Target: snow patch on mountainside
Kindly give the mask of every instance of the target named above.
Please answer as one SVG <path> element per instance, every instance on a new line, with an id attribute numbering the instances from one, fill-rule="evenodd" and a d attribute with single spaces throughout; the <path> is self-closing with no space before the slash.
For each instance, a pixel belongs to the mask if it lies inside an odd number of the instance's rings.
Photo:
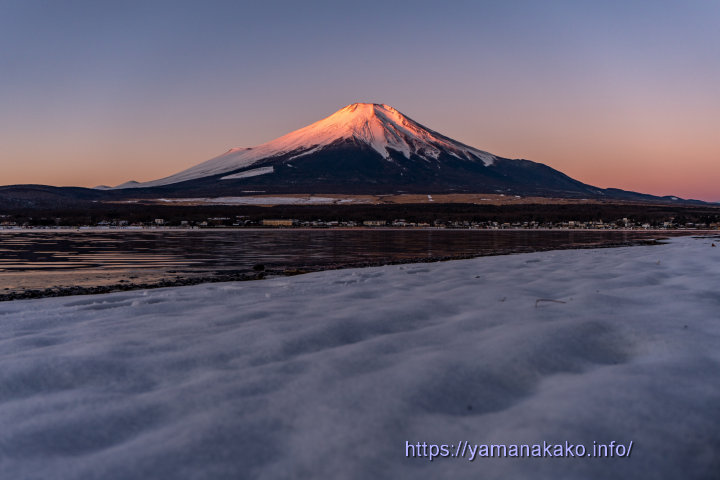
<path id="1" fill-rule="evenodd" d="M 367 204 L 372 202 L 366 199 L 325 197 L 319 196 L 296 197 L 278 196 L 243 196 L 241 197 L 190 198 L 164 198 L 158 199 L 159 202 L 171 204 L 201 205 L 302 205 L 325 204 L 337 204 L 358 203 Z"/>
<path id="2" fill-rule="evenodd" d="M 384 158 L 390 159 L 390 149 L 400 152 L 407 158 L 414 154 L 427 161 L 435 161 L 443 151 L 460 159 L 468 161 L 480 161 L 487 165 L 493 164 L 495 158 L 492 154 L 463 144 L 424 127 L 388 105 L 367 103 L 356 103 L 347 106 L 326 118 L 267 143 L 253 148 L 236 148 L 214 158 L 171 176 L 132 186 L 150 187 L 171 184 L 233 171 L 250 166 L 259 161 L 294 153 L 289 159 L 301 158 L 340 140 L 352 140 L 368 145 Z M 126 185 L 115 188 L 128 188 Z"/>
<path id="3" fill-rule="evenodd" d="M 264 167 L 248 170 L 235 174 L 222 177 L 221 176 L 221 180 L 225 180 L 238 179 L 252 177 L 266 174 L 274 172 L 274 167 L 270 166 L 271 167 Z"/>

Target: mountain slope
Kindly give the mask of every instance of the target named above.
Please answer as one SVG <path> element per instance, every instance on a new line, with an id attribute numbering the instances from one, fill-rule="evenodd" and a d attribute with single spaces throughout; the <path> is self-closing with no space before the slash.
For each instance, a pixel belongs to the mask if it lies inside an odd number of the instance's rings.
<path id="1" fill-rule="evenodd" d="M 603 189 L 582 183 L 546 165 L 526 160 L 506 159 L 461 143 L 434 131 L 407 117 L 392 107 L 382 104 L 354 103 L 319 121 L 254 148 L 234 148 L 219 156 L 167 177 L 143 183 L 131 181 L 113 188 L 103 187 L 94 190 L 99 201 L 141 198 L 178 198 L 232 196 L 283 193 L 387 194 L 408 193 L 432 194 L 449 193 L 498 193 L 514 195 L 672 203 L 679 200 L 674 197 L 658 197 L 615 189 Z M 73 191 L 66 194 L 88 197 L 88 192 Z M 4 196 L 9 197 L 13 193 L 6 191 Z"/>
<path id="2" fill-rule="evenodd" d="M 403 192 L 426 193 L 507 193 L 570 197 L 595 197 L 604 195 L 601 190 L 577 181 L 547 166 L 525 160 L 508 160 L 463 144 L 430 129 L 407 117 L 392 107 L 383 104 L 357 103 L 345 107 L 324 119 L 254 148 L 237 148 L 181 172 L 158 180 L 142 183 L 125 183 L 116 189 L 137 189 L 134 194 L 144 196 L 160 193 L 165 196 L 240 195 L 253 191 L 285 193 L 394 193 Z"/>
<path id="3" fill-rule="evenodd" d="M 392 161 L 392 152 L 400 152 L 407 159 L 413 156 L 426 161 L 436 160 L 443 153 L 469 161 L 479 161 L 486 165 L 491 165 L 496 157 L 488 153 L 460 143 L 431 130 L 412 120 L 388 105 L 357 103 L 345 107 L 329 117 L 254 148 L 235 148 L 219 156 L 176 174 L 158 180 L 132 185 L 123 184 L 117 188 L 151 187 L 172 184 L 247 168 L 261 162 L 276 158 L 286 163 L 304 158 L 328 148 L 334 147 L 349 141 L 360 147 L 369 147 L 385 160 Z M 244 176 L 234 178 L 229 176 L 222 179 L 248 178 Z M 261 173 L 272 173 L 269 168 Z"/>
<path id="4" fill-rule="evenodd" d="M 295 160 L 297 154 L 293 152 L 280 156 L 261 160 L 243 169 L 150 188 L 141 189 L 151 194 L 195 196 L 222 195 L 241 195 L 253 192 L 280 193 L 344 193 L 351 194 L 374 193 L 508 193 L 571 197 L 594 197 L 602 194 L 601 190 L 588 186 L 544 165 L 522 160 L 511 160 L 495 157 L 489 166 L 477 159 L 458 158 L 443 151 L 431 162 L 411 153 L 409 157 L 392 149 L 386 158 L 366 144 L 352 139 L 346 139 L 331 144 L 302 157 L 302 161 Z"/>

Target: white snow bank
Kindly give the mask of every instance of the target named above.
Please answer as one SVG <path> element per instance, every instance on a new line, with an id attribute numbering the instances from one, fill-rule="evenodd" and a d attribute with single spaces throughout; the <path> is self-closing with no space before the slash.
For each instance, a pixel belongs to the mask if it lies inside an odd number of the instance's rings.
<path id="1" fill-rule="evenodd" d="M 255 282 L 217 284 L 101 295 L 0 303 L 0 478 L 260 478 L 388 478 L 542 478 L 551 479 L 636 478 L 671 479 L 714 478 L 720 470 L 720 331 L 718 283 L 720 248 L 712 248 L 708 239 L 682 238 L 663 246 L 548 252 L 449 262 L 334 271 Z M 405 458 L 405 442 L 454 443 L 466 440 L 472 443 L 594 442 L 635 442 L 631 458 L 444 459 Z"/>

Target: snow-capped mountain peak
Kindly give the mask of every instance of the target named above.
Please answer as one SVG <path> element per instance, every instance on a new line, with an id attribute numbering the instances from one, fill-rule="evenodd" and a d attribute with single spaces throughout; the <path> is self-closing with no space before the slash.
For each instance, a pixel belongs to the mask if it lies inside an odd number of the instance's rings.
<path id="1" fill-rule="evenodd" d="M 389 158 L 388 149 L 401 151 L 408 159 L 412 153 L 424 158 L 436 159 L 440 152 L 440 148 L 446 149 L 457 156 L 467 158 L 470 153 L 480 158 L 487 164 L 491 163 L 494 157 L 488 153 L 467 146 L 443 136 L 421 125 L 407 117 L 397 110 L 385 104 L 361 103 L 354 103 L 343 108 L 332 115 L 309 126 L 291 133 L 279 139 L 287 141 L 292 145 L 312 143 L 323 146 L 340 138 L 346 139 L 353 138 L 371 146 L 383 156 Z"/>
<path id="2" fill-rule="evenodd" d="M 258 162 L 275 157 L 287 156 L 287 160 L 300 159 L 336 142 L 350 140 L 369 146 L 387 160 L 392 161 L 390 150 L 400 152 L 407 158 L 415 156 L 427 161 L 436 161 L 443 151 L 459 159 L 491 165 L 496 158 L 491 154 L 468 146 L 444 136 L 425 127 L 385 104 L 363 103 L 354 103 L 315 123 L 253 148 L 235 148 L 217 157 L 165 178 L 131 186 L 125 185 L 116 188 L 148 187 L 164 185 L 230 172 L 249 167 Z"/>

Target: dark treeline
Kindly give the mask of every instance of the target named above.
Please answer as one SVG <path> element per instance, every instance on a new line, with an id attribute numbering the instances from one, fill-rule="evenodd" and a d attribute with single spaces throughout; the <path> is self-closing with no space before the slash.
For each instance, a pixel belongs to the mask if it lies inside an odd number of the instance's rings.
<path id="1" fill-rule="evenodd" d="M 282 205 L 270 207 L 252 206 L 180 206 L 89 203 L 81 206 L 70 206 L 38 209 L 0 204 L 0 222 L 14 222 L 20 225 L 96 225 L 101 222 L 151 223 L 156 219 L 162 218 L 166 225 L 178 225 L 183 221 L 193 224 L 216 218 L 236 219 L 240 217 L 246 222 L 255 223 L 265 219 L 295 219 L 301 221 L 352 221 L 404 219 L 408 222 L 528 222 L 551 223 L 573 221 L 598 221 L 611 222 L 624 218 L 653 224 L 674 219 L 675 224 L 696 223 L 714 223 L 720 221 L 720 206 L 692 206 L 617 204 L 534 204 L 511 205 L 439 204 L 395 204 L 373 205 Z"/>

